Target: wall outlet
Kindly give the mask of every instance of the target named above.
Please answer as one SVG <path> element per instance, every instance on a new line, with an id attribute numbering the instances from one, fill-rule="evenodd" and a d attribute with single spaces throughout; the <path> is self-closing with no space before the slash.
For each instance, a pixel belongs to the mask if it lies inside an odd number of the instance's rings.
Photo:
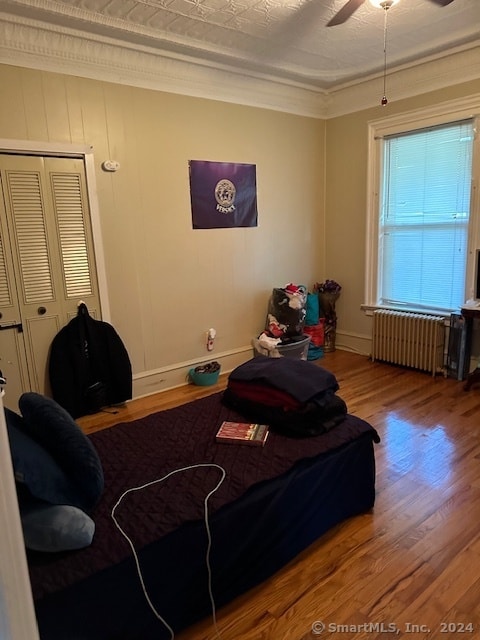
<path id="1" fill-rule="evenodd" d="M 214 342 L 216 335 L 216 331 L 214 328 L 210 328 L 207 332 L 206 337 L 206 343 L 207 349 L 208 351 L 212 351 L 214 347 Z"/>

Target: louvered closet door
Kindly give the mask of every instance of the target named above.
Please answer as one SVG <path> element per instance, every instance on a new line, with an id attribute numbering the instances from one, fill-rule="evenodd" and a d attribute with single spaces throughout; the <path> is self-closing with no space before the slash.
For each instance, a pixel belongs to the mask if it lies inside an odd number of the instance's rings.
<path id="1" fill-rule="evenodd" d="M 17 400 L 23 390 L 29 388 L 30 383 L 26 358 L 25 344 L 20 309 L 18 301 L 6 215 L 3 198 L 0 197 L 0 370 L 7 379 L 8 385 L 7 395 L 4 399 L 5 406 L 17 411 Z"/>
<path id="2" fill-rule="evenodd" d="M 68 158 L 49 158 L 2 155 L 0 159 L 0 173 L 2 184 L 4 214 L 8 235 L 4 233 L 4 254 L 8 257 L 2 271 L 7 291 L 15 291 L 18 311 L 12 312 L 15 317 L 19 314 L 22 327 L 28 375 L 28 389 L 49 395 L 48 362 L 49 348 L 54 337 L 61 327 L 76 314 L 79 300 L 85 301 L 92 315 L 100 318 L 100 309 L 83 160 Z M 0 356 L 3 349 L 3 335 L 7 331 L 0 331 Z M 10 401 L 10 380 L 7 384 L 7 407 Z"/>

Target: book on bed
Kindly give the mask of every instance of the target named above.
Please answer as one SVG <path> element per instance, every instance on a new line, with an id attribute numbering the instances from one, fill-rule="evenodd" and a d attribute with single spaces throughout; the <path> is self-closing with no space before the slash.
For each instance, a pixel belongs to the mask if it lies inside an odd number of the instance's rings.
<path id="1" fill-rule="evenodd" d="M 253 423 L 246 423 L 230 421 L 224 421 L 220 427 L 216 435 L 216 441 L 221 443 L 244 444 L 254 446 L 264 446 L 268 436 L 268 425 Z"/>

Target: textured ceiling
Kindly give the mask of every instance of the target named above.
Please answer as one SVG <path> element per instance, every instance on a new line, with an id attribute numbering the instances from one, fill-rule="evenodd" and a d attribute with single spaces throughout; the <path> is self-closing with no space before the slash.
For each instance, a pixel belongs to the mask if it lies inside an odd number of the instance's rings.
<path id="1" fill-rule="evenodd" d="M 206 61 L 210 65 L 236 69 L 318 89 L 326 89 L 363 78 L 382 71 L 384 60 L 384 10 L 372 7 L 367 0 L 345 24 L 327 28 L 326 24 L 347 0 L 0 0 L 0 13 L 21 20 L 27 20 L 55 30 L 82 31 L 92 37 L 121 41 L 127 46 L 157 51 L 159 54 Z M 387 12 L 388 23 L 387 58 L 389 68 L 412 63 L 425 57 L 442 55 L 450 50 L 478 43 L 480 36 L 480 0 L 457 0 L 442 8 L 427 0 L 402 0 Z"/>

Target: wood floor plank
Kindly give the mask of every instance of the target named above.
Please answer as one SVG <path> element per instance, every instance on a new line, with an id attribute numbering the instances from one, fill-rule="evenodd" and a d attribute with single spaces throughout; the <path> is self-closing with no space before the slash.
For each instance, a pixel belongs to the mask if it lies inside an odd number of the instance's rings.
<path id="1" fill-rule="evenodd" d="M 176 636 L 177 640 L 323 640 L 386 640 L 390 638 L 441 640 L 480 637 L 480 390 L 463 391 L 463 382 L 371 361 L 363 356 L 336 350 L 316 363 L 335 373 L 340 386 L 338 393 L 345 401 L 350 412 L 370 422 L 378 431 L 382 441 L 375 448 L 377 473 L 375 506 L 371 512 L 350 519 L 334 527 L 275 575 L 217 612 L 219 636 L 210 617 Z M 114 414 L 98 414 L 79 419 L 83 430 L 90 432 L 190 401 L 225 388 L 227 376 L 223 374 L 215 386 L 207 388 L 187 386 L 127 403 Z M 473 630 L 459 631 L 460 625 L 473 624 Z M 326 626 L 320 635 L 320 621 Z"/>

